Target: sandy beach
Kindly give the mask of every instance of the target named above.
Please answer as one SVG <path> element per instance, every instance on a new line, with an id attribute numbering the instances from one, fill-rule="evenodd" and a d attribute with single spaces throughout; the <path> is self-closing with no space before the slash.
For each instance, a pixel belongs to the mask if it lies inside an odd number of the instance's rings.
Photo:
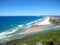
<path id="1" fill-rule="evenodd" d="M 19 34 L 27 34 L 35 32 L 38 32 L 43 31 L 47 29 L 48 25 L 43 25 L 39 26 L 33 26 L 26 31 Z"/>
<path id="2" fill-rule="evenodd" d="M 51 17 L 46 17 L 46 19 L 42 21 L 38 22 L 37 22 L 24 32 L 20 33 L 21 34 L 29 34 L 30 33 L 43 31 L 47 29 L 47 27 L 51 26 L 51 22 L 49 22 L 50 18 Z"/>

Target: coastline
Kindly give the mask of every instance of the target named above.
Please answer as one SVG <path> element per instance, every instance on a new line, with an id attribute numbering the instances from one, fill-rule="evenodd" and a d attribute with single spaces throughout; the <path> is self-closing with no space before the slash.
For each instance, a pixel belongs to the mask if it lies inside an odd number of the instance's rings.
<path id="1" fill-rule="evenodd" d="M 13 35 L 14 36 L 13 38 L 11 37 L 10 38 L 14 39 L 14 40 L 11 40 L 9 41 L 7 43 L 11 41 L 13 41 L 13 43 L 15 43 L 14 41 L 16 40 L 22 40 L 32 36 L 31 37 L 38 34 L 45 33 L 46 32 L 47 33 L 47 32 L 54 31 L 55 29 L 60 29 L 57 26 L 52 25 L 49 21 L 50 20 L 50 17 L 46 17 L 47 18 L 41 21 L 39 21 L 34 24 L 26 30 L 25 31 L 20 33 L 21 32 L 17 33 L 18 36 L 17 36 L 18 38 L 16 38 L 16 39 L 14 38 L 15 37 L 15 35 Z M 23 35 L 22 38 L 20 38 L 21 36 L 19 36 L 21 34 Z M 20 25 L 19 26 L 20 27 Z M 45 23 L 46 22 L 46 23 Z M 55 28 L 56 27 L 56 28 Z M 44 31 L 45 31 L 45 32 Z M 12 43 L 12 42 L 11 43 Z"/>
<path id="2" fill-rule="evenodd" d="M 16 39 L 5 43 L 4 45 L 16 45 L 16 43 L 26 40 L 31 39 L 33 37 L 41 35 L 50 33 L 51 32 L 47 32 L 45 33 L 40 34 L 36 35 L 38 34 L 35 35 L 27 36 L 23 38 L 19 39 Z M 55 31 L 50 31 L 52 32 L 57 31 L 57 30 L 53 30 Z M 58 30 L 58 31 L 59 31 L 60 30 Z"/>
<path id="3" fill-rule="evenodd" d="M 38 33 L 38 32 L 41 32 L 47 30 L 50 26 L 53 26 L 50 24 L 49 19 L 50 19 L 50 17 L 47 17 L 43 20 L 42 21 L 38 21 L 34 23 L 32 26 L 27 29 L 28 29 L 22 32 L 21 33 L 19 32 L 19 33 L 17 33 L 18 35 L 26 35 L 27 36 L 28 33 L 28 36 L 31 34 L 31 35 L 35 35 L 33 33 Z M 15 35 L 13 35 L 12 37 L 10 37 L 8 41 L 11 41 L 11 40 L 14 39 L 14 40 L 20 37 L 19 36 L 17 36 L 17 38 L 15 38 Z M 19 28 L 21 25 L 19 25 Z M 25 36 L 22 36 L 22 37 L 25 37 Z M 45 23 L 46 22 L 46 23 Z M 14 36 L 14 37 L 13 36 Z M 12 37 L 13 37 L 13 38 Z M 8 38 L 7 38 L 8 39 Z M 12 38 L 12 39 L 11 38 Z"/>
<path id="4" fill-rule="evenodd" d="M 51 22 L 49 22 L 50 18 L 51 17 L 45 17 L 47 18 L 39 22 L 37 22 L 34 24 L 28 29 L 24 32 L 19 33 L 22 34 L 27 34 L 37 32 L 43 31 L 47 29 L 48 27 L 52 26 Z"/>
<path id="5" fill-rule="evenodd" d="M 31 27 L 25 31 L 18 34 L 28 34 L 38 32 L 44 31 L 53 25 L 35 25 L 37 26 L 33 26 Z"/>
<path id="6" fill-rule="evenodd" d="M 17 42 L 20 42 L 20 41 L 27 40 L 35 36 L 37 36 L 37 35 L 46 34 L 46 33 L 53 32 L 53 31 L 56 31 L 58 27 L 60 29 L 59 27 L 56 26 L 56 30 L 54 28 L 49 30 L 41 31 L 41 32 L 37 32 L 36 34 L 34 34 L 33 35 L 31 34 L 31 35 L 26 36 L 22 38 L 19 38 L 19 39 L 14 39 L 14 40 L 9 41 L 5 43 L 2 43 L 1 45 L 16 45 Z M 53 29 L 54 29 L 54 30 Z M 42 33 L 43 32 L 43 33 Z"/>

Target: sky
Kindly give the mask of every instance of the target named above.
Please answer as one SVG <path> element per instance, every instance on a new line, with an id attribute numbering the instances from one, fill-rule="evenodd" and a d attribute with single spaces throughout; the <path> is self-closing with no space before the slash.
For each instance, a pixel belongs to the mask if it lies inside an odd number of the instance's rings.
<path id="1" fill-rule="evenodd" d="M 60 0 L 0 0 L 0 16 L 17 16 L 17 15 L 19 16 L 24 15 L 22 16 L 28 15 L 26 16 L 30 15 L 34 15 L 32 16 L 36 15 L 40 16 L 41 15 L 60 15 Z"/>

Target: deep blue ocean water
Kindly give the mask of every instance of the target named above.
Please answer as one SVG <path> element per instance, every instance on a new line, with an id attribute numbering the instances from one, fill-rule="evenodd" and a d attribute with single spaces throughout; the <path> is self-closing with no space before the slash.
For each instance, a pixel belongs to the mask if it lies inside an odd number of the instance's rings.
<path id="1" fill-rule="evenodd" d="M 43 18 L 43 16 L 37 17 L 39 16 L 0 16 L 0 32 L 2 32 L 8 30 L 8 29 L 16 27 L 17 25 L 26 24 L 30 22 L 34 21 L 38 19 Z"/>
<path id="2" fill-rule="evenodd" d="M 5 43 L 5 42 L 17 39 L 25 38 L 24 37 L 33 35 L 43 33 L 47 32 L 45 33 L 52 31 L 59 29 L 60 29 L 60 25 L 54 26 L 50 26 L 49 28 L 49 25 L 46 31 L 44 28 L 44 31 L 34 33 L 26 34 L 20 34 L 26 31 L 28 30 L 26 29 L 29 29 L 34 23 L 42 21 L 46 19 L 48 17 L 46 16 L 0 16 L 0 43 Z"/>

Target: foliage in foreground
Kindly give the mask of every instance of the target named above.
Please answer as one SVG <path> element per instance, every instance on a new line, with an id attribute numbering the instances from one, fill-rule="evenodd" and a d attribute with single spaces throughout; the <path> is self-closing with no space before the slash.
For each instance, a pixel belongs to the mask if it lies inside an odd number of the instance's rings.
<path id="1" fill-rule="evenodd" d="M 16 43 L 16 45 L 20 45 L 24 44 L 31 45 L 36 45 L 37 42 L 40 42 L 44 45 L 49 45 L 49 42 L 51 42 L 55 45 L 60 45 L 60 30 L 58 30 L 51 32 L 47 33 L 34 36 L 32 38 L 26 39 L 20 42 Z M 51 44 L 50 43 L 50 45 L 51 45 Z"/>

